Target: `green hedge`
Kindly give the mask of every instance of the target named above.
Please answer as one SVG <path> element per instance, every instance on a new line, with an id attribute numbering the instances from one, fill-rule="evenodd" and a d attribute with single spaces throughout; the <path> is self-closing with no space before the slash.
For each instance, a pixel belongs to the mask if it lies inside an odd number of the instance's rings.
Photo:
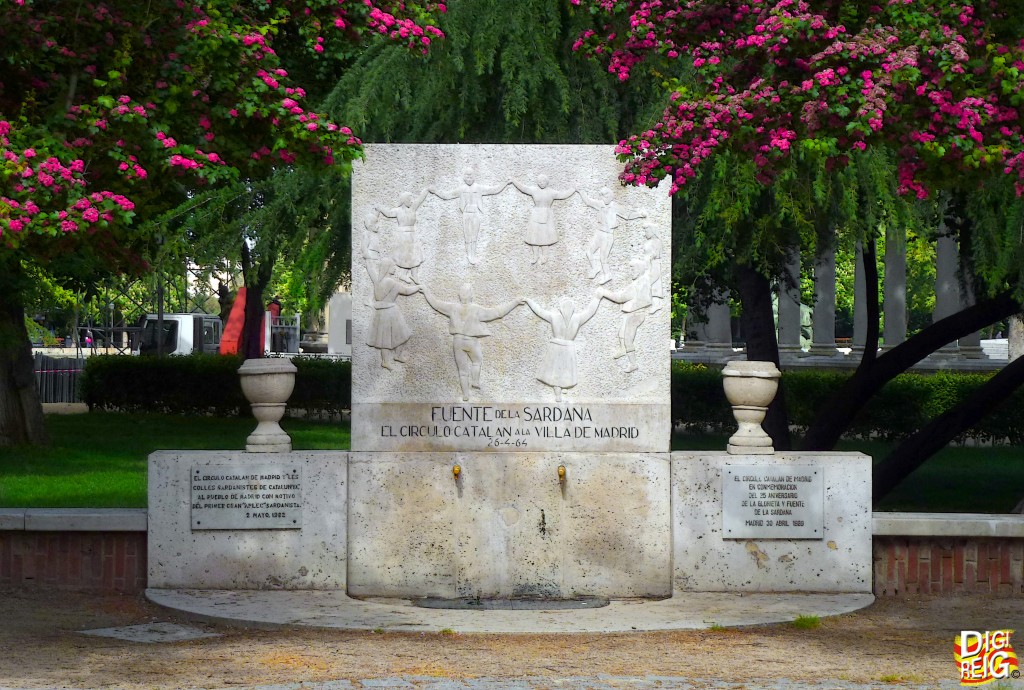
<path id="1" fill-rule="evenodd" d="M 846 437 L 873 438 L 896 440 L 923 426 L 930 420 L 955 406 L 980 387 L 992 374 L 939 372 L 935 373 L 907 373 L 899 376 L 884 387 L 855 419 L 848 429 Z M 735 424 L 722 388 L 720 369 L 681 362 L 672 362 L 672 416 L 674 424 L 697 430 L 706 429 L 722 433 L 734 431 Z M 833 371 L 794 370 L 783 372 L 782 387 L 791 426 L 806 429 L 828 398 L 835 393 L 851 374 Z M 1019 390 L 972 429 L 957 440 L 1009 441 L 1012 445 L 1024 445 L 1024 390 Z"/>
<path id="2" fill-rule="evenodd" d="M 157 359 L 152 357 L 99 356 L 88 358 L 81 383 L 82 398 L 92 408 L 137 412 L 152 411 L 184 414 L 249 415 L 248 406 L 242 395 L 237 370 L 243 361 L 236 356 L 195 355 Z M 900 439 L 958 403 L 983 384 L 992 374 L 940 372 L 932 374 L 905 373 L 886 385 L 850 426 L 847 437 L 878 438 L 886 440 Z M 730 433 L 736 426 L 724 394 L 719 369 L 676 361 L 672 368 L 672 418 L 675 425 L 696 430 Z M 289 401 L 289 410 L 304 410 L 307 414 L 332 416 L 350 408 L 351 363 L 325 359 L 296 357 L 297 374 L 295 390 Z M 782 384 L 791 424 L 801 429 L 809 426 L 818 410 L 850 374 L 832 371 L 797 370 L 784 372 Z M 1019 391 L 973 429 L 960 437 L 1024 444 L 1024 391 Z"/>
<path id="3" fill-rule="evenodd" d="M 164 412 L 182 414 L 249 415 L 249 407 L 242 394 L 237 371 L 243 361 L 239 356 L 198 355 L 163 357 L 96 356 L 88 358 L 81 382 L 82 399 L 93 409 L 118 410 L 128 412 Z M 304 410 L 307 414 L 324 415 L 338 414 L 350 407 L 350 363 L 324 359 L 295 357 L 291 359 L 298 369 L 295 390 L 289 401 L 289 410 Z"/>

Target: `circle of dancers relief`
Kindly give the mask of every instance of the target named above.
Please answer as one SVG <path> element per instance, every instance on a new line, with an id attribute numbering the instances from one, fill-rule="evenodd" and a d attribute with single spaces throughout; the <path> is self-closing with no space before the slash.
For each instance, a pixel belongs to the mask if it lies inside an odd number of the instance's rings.
<path id="1" fill-rule="evenodd" d="M 422 294 L 430 308 L 447 321 L 463 401 L 468 401 L 474 389 L 479 389 L 483 359 L 481 340 L 492 334 L 487 323 L 500 320 L 519 307 L 528 308 L 535 316 L 550 325 L 550 335 L 535 377 L 553 390 L 556 401 L 561 402 L 564 391 L 578 384 L 576 339 L 584 325 L 594 317 L 604 300 L 618 306 L 622 317 L 613 358 L 626 358 L 625 373 L 638 371 L 635 337 L 648 316 L 664 308 L 666 271 L 662 243 L 654 223 L 648 220 L 646 211 L 622 206 L 607 186 L 592 194 L 579 188 L 552 188 L 546 175 L 538 175 L 533 185 L 511 178 L 499 184 L 481 184 L 471 169 L 466 169 L 461 182 L 450 189 L 430 187 L 417 193 L 401 192 L 394 206 L 378 204 L 368 208 L 364 214 L 362 252 L 372 285 L 372 315 L 365 343 L 380 352 L 380 366 L 389 370 L 406 361 L 406 348 L 412 333 L 402 313 L 399 298 Z M 478 297 L 468 283 L 460 287 L 457 301 L 444 301 L 419 281 L 419 270 L 425 258 L 418 236 L 417 212 L 430 194 L 443 201 L 455 201 L 461 215 L 466 262 L 475 267 L 480 261 L 479 235 L 485 215 L 483 197 L 500 194 L 511 185 L 533 203 L 523 240 L 531 251 L 532 265 L 546 265 L 551 247 L 561 239 L 552 206 L 577 194 L 594 213 L 594 233 L 584 250 L 590 265 L 588 277 L 593 285 L 590 302 L 579 306 L 568 296 L 546 305 L 528 297 L 488 306 L 486 295 Z M 612 279 L 609 261 L 616 234 L 629 221 L 642 221 L 644 237 L 641 254 L 628 261 L 629 284 L 615 292 L 605 287 Z M 396 220 L 388 254 L 381 247 L 382 218 Z"/>

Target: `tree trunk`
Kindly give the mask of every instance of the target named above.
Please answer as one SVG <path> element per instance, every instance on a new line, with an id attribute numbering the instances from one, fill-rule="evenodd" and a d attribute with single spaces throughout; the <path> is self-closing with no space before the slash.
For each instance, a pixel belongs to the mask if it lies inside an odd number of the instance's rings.
<path id="1" fill-rule="evenodd" d="M 737 263 L 735 267 L 737 289 L 742 306 L 741 325 L 746 343 L 747 359 L 751 361 L 770 361 L 779 367 L 780 361 L 772 305 L 770 281 L 750 265 Z M 772 439 L 775 450 L 789 450 L 791 446 L 787 413 L 785 406 L 781 380 L 779 390 L 769 409 L 762 427 Z"/>
<path id="2" fill-rule="evenodd" d="M 17 259 L 0 262 L 0 273 L 4 274 L 0 282 L 3 298 L 0 302 L 0 447 L 21 444 L 45 444 L 49 442 L 45 427 L 41 404 L 36 387 L 31 347 L 24 321 L 25 311 L 20 297 L 22 287 L 19 283 L 24 277 Z"/>
<path id="3" fill-rule="evenodd" d="M 858 368 L 871 366 L 877 358 L 880 314 L 878 284 L 877 250 L 875 237 L 872 235 L 863 242 L 861 255 L 864 269 L 867 330 L 862 358 Z"/>
<path id="4" fill-rule="evenodd" d="M 903 343 L 879 356 L 867 366 L 861 366 L 823 406 L 811 426 L 802 446 L 803 450 L 831 450 L 855 416 L 871 398 L 888 382 L 946 344 L 1020 311 L 1022 304 L 1007 292 L 990 299 L 983 300 L 926 328 Z"/>
<path id="5" fill-rule="evenodd" d="M 247 243 L 243 241 L 241 250 L 242 268 L 246 290 L 245 315 L 239 352 L 247 359 L 263 358 L 266 343 L 263 342 L 265 309 L 264 304 L 264 293 L 271 280 L 274 260 L 265 257 L 261 263 L 254 263 Z"/>
<path id="6" fill-rule="evenodd" d="M 954 438 L 980 421 L 984 416 L 1018 389 L 1024 382 L 1024 358 L 1019 358 L 1006 366 L 959 405 L 937 417 L 919 431 L 904 440 L 874 469 L 873 484 L 873 498 L 875 502 L 884 497 L 934 454 L 943 448 Z"/>
<path id="7" fill-rule="evenodd" d="M 263 285 L 247 286 L 242 341 L 240 351 L 246 359 L 263 358 L 264 350 L 263 336 L 264 332 Z"/>

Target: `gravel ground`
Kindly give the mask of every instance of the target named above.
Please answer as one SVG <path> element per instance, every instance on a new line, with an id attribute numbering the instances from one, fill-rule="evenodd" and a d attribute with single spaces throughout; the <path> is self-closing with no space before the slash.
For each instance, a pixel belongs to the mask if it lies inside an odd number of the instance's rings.
<path id="1" fill-rule="evenodd" d="M 577 688 L 718 688 L 729 690 L 744 688 L 796 688 L 957 687 L 952 641 L 960 629 L 1022 628 L 1024 600 L 985 597 L 882 599 L 862 611 L 822 620 L 818 628 L 800 629 L 787 625 L 677 632 L 591 635 L 474 635 L 457 633 L 384 633 L 329 631 L 298 628 L 259 630 L 191 623 L 218 636 L 186 641 L 147 644 L 79 634 L 82 630 L 162 621 L 190 622 L 137 596 L 94 595 L 48 591 L 0 590 L 0 688 L 233 688 L 274 685 L 332 690 L 396 687 L 450 690 Z M 1024 658 L 1023 634 L 1016 648 Z M 1024 688 L 1020 681 L 1004 687 Z"/>

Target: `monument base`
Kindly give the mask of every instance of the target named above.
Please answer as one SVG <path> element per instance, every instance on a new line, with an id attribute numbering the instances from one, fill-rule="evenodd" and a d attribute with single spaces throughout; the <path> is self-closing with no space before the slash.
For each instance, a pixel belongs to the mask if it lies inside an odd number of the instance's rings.
<path id="1" fill-rule="evenodd" d="M 564 600 L 582 596 L 659 598 L 671 596 L 671 566 L 669 484 L 669 454 L 561 453 L 353 452 L 350 459 L 348 592 L 353 596 L 375 597 L 504 598 L 538 597 Z"/>
<path id="2" fill-rule="evenodd" d="M 673 554 L 675 592 L 871 592 L 871 458 L 859 453 L 815 452 L 779 452 L 774 455 L 731 455 L 724 452 L 674 452 L 672 456 Z M 737 523 L 733 537 L 725 526 Z M 738 490 L 736 501 L 726 494 Z"/>
<path id="3" fill-rule="evenodd" d="M 253 453 L 238 451 L 159 451 L 149 456 L 148 485 L 148 586 L 154 588 L 237 589 L 346 589 L 346 516 L 347 452 L 325 452 Z"/>
<path id="4" fill-rule="evenodd" d="M 689 592 L 871 592 L 871 458 L 857 453 L 791 453 L 732 455 L 722 452 L 630 453 L 333 452 L 249 453 L 238 451 L 161 451 L 149 456 L 149 587 L 160 589 L 339 589 L 354 597 L 489 599 L 662 598 Z"/>

